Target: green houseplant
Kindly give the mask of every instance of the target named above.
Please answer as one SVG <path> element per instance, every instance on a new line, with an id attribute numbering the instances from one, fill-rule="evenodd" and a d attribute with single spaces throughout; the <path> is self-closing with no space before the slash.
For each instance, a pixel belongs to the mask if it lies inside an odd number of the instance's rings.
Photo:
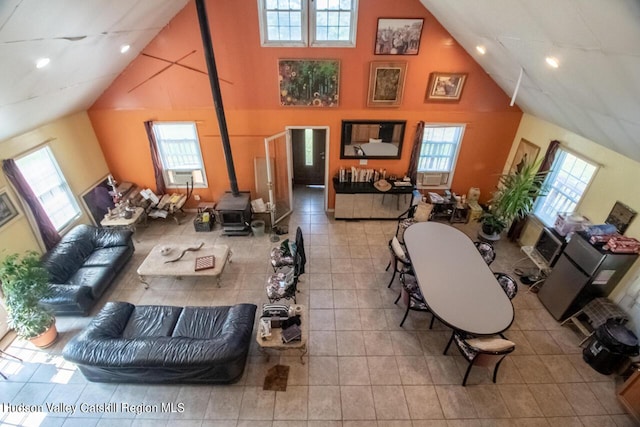
<path id="1" fill-rule="evenodd" d="M 513 173 L 501 175 L 499 179 L 498 189 L 493 194 L 487 211 L 483 213 L 479 220 L 482 224 L 481 237 L 490 240 L 498 240 L 500 234 L 513 220 L 527 216 L 532 210 L 536 197 L 546 195 L 546 190 L 544 182 L 549 171 L 539 172 L 540 162 L 527 162 L 523 163 L 519 169 Z"/>
<path id="2" fill-rule="evenodd" d="M 29 250 L 25 255 L 13 254 L 6 256 L 0 263 L 0 281 L 2 285 L 2 291 L 10 325 L 20 337 L 31 340 L 34 344 L 40 347 L 46 347 L 52 344 L 57 337 L 57 331 L 55 327 L 55 317 L 50 311 L 40 305 L 40 300 L 50 294 L 47 271 L 43 268 L 37 253 Z"/>

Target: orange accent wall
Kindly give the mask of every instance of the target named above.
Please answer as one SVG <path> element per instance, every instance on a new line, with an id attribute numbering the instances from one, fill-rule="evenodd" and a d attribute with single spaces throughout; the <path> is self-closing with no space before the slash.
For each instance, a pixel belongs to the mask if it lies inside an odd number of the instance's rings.
<path id="1" fill-rule="evenodd" d="M 254 190 L 253 157 L 264 156 L 264 137 L 280 132 L 287 126 L 330 126 L 329 172 L 332 177 L 341 166 L 358 165 L 358 161 L 339 159 L 341 120 L 346 119 L 377 119 L 408 120 L 401 160 L 370 160 L 366 167 L 385 168 L 389 173 L 403 175 L 407 170 L 416 123 L 421 120 L 428 122 L 465 123 L 466 129 L 458 160 L 452 190 L 465 194 L 470 186 L 480 187 L 483 200 L 487 200 L 502 170 L 522 115 L 518 107 L 509 107 L 509 98 L 417 0 L 361 0 L 359 6 L 356 48 L 264 48 L 260 46 L 257 1 L 249 0 L 237 2 L 208 0 L 207 5 L 214 48 L 238 181 L 241 190 Z M 90 108 L 89 115 L 111 171 L 118 179 L 132 181 L 147 187 L 155 188 L 148 143 L 143 124 L 144 120 L 196 120 L 210 188 L 195 191 L 206 200 L 216 200 L 229 186 L 216 116 L 213 107 L 207 75 L 179 65 L 207 72 L 194 2 L 190 2 L 145 49 L 143 53 L 171 61 L 182 59 L 174 65 L 143 55 L 138 56 Z M 340 105 L 336 108 L 279 107 L 277 61 L 281 58 L 328 58 L 340 60 Z M 373 55 L 378 17 L 422 17 L 425 21 L 418 56 Z M 370 61 L 407 61 L 408 66 L 402 105 L 396 108 L 366 108 Z M 459 103 L 424 103 L 424 97 L 429 76 L 433 71 L 467 72 L 468 77 Z M 328 204 L 332 207 L 334 198 L 331 188 Z"/>

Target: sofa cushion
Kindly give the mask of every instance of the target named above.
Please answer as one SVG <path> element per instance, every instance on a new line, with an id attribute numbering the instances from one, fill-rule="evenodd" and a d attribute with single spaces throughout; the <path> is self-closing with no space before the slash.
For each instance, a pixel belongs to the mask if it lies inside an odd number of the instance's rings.
<path id="1" fill-rule="evenodd" d="M 170 336 L 182 311 L 182 307 L 166 306 L 136 306 L 133 310 L 125 328 L 122 334 L 122 338 L 129 339 L 161 337 Z"/>
<path id="2" fill-rule="evenodd" d="M 83 263 L 84 267 L 97 266 L 106 266 L 119 265 L 130 255 L 128 254 L 129 248 L 126 246 L 114 246 L 116 247 L 96 248 Z"/>
<path id="3" fill-rule="evenodd" d="M 220 336 L 228 316 L 230 307 L 224 306 L 222 307 L 185 307 L 182 311 L 172 335 L 174 337 L 186 337 L 200 339 L 212 339 Z"/>
<path id="4" fill-rule="evenodd" d="M 131 245 L 131 241 L 133 232 L 131 230 L 127 230 L 108 228 L 96 228 L 92 234 L 92 242 L 96 248 L 105 248 Z"/>
<path id="5" fill-rule="evenodd" d="M 115 275 L 113 269 L 109 266 L 96 266 L 92 267 L 81 267 L 68 279 L 67 283 L 71 285 L 86 286 L 90 287 L 92 291 L 92 296 L 96 298 L 100 297 Z"/>

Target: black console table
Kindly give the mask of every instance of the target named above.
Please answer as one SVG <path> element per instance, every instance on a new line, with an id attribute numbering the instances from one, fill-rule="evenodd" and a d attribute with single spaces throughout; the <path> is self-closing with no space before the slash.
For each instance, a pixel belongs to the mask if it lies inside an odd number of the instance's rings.
<path id="1" fill-rule="evenodd" d="M 395 219 L 410 207 L 413 199 L 414 186 L 398 186 L 394 185 L 394 181 L 389 181 L 392 185 L 391 189 L 385 192 L 381 192 L 369 182 L 359 182 L 355 183 L 347 182 L 340 182 L 337 178 L 333 178 L 333 183 L 336 194 L 335 209 L 335 219 Z"/>

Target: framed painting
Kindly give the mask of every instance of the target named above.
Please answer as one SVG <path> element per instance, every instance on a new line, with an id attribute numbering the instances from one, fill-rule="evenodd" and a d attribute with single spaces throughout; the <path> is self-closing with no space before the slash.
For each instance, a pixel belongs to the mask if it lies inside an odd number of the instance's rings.
<path id="1" fill-rule="evenodd" d="M 369 86 L 367 107 L 395 107 L 400 106 L 402 101 L 404 84 L 407 67 L 407 62 L 402 61 L 394 62 L 372 61 L 370 67 Z"/>
<path id="2" fill-rule="evenodd" d="M 89 217 L 96 226 L 100 226 L 100 222 L 105 216 L 109 210 L 115 207 L 111 193 L 112 189 L 108 182 L 108 176 L 106 176 L 99 181 L 81 195 L 82 200 L 86 211 Z"/>
<path id="3" fill-rule="evenodd" d="M 340 64 L 339 60 L 282 59 L 281 59 L 278 62 L 279 77 L 280 105 L 285 106 L 320 107 L 337 107 L 339 99 L 339 84 Z"/>
<path id="4" fill-rule="evenodd" d="M 18 211 L 10 197 L 6 189 L 0 189 L 0 227 L 1 227 L 8 223 L 19 215 Z"/>
<path id="5" fill-rule="evenodd" d="M 411 18 L 404 19 L 392 18 L 378 18 L 375 47 L 374 52 L 377 55 L 417 55 L 419 50 L 420 42 L 424 19 L 420 18 L 413 19 Z"/>
<path id="6" fill-rule="evenodd" d="M 459 102 L 467 76 L 467 73 L 455 73 L 435 72 L 430 74 L 429 82 L 427 88 L 425 102 L 434 101 L 444 101 Z"/>
<path id="7" fill-rule="evenodd" d="M 535 162 L 539 152 L 540 148 L 534 144 L 523 138 L 522 138 L 519 143 L 510 168 L 509 173 L 513 173 L 520 170 L 525 163 L 531 163 Z"/>

